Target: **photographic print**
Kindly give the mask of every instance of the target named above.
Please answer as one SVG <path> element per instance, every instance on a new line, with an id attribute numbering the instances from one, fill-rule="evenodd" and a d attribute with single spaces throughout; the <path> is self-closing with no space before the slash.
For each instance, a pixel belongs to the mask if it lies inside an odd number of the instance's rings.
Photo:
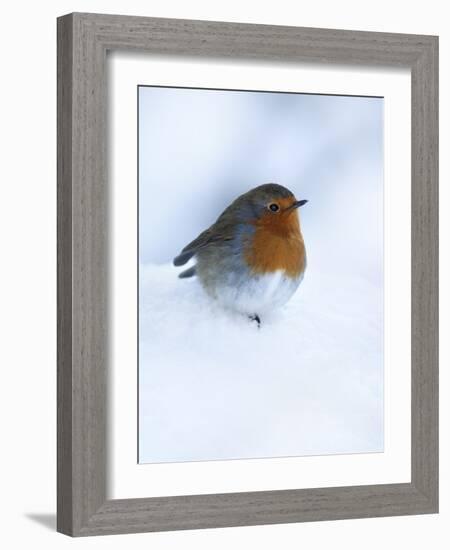
<path id="1" fill-rule="evenodd" d="M 384 298 L 383 241 L 383 98 L 279 92 L 143 86 L 138 86 L 138 225 L 139 257 L 138 282 L 138 402 L 138 463 L 178 462 L 382 452 L 384 442 L 383 385 L 383 308 Z"/>

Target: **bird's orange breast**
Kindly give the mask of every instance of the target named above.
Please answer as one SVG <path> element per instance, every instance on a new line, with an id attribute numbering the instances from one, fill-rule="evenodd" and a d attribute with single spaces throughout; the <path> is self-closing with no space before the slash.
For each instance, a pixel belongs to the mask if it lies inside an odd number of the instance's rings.
<path id="1" fill-rule="evenodd" d="M 255 229 L 252 242 L 246 251 L 245 258 L 252 271 L 257 274 L 269 273 L 282 270 L 290 277 L 297 277 L 304 272 L 306 265 L 306 255 L 304 243 L 300 228 L 297 212 L 292 210 L 275 215 L 269 212 L 254 223 Z"/>

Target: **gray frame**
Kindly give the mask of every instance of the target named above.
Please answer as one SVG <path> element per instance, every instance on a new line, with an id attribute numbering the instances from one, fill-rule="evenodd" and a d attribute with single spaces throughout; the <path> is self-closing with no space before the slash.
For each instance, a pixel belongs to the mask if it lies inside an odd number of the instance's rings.
<path id="1" fill-rule="evenodd" d="M 74 13 L 58 18 L 58 481 L 57 530 L 75 536 L 265 524 L 430 513 L 438 512 L 438 37 L 304 28 Z M 383 65 L 409 67 L 412 73 L 412 478 L 410 483 L 379 485 L 117 500 L 107 500 L 106 414 L 108 350 L 108 189 L 106 153 L 106 51 L 126 49 L 152 53 L 346 64 Z"/>

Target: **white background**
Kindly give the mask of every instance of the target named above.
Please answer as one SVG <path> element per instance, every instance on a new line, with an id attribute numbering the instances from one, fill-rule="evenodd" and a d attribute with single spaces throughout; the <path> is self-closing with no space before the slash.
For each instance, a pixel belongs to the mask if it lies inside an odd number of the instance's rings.
<path id="1" fill-rule="evenodd" d="M 450 418 L 448 364 L 450 359 L 448 338 L 441 338 L 441 514 L 437 516 L 374 519 L 293 525 L 270 526 L 71 540 L 54 533 L 56 444 L 55 436 L 56 386 L 55 366 L 56 318 L 55 276 L 56 272 L 55 222 L 56 204 L 55 178 L 56 174 L 56 16 L 71 11 L 84 11 L 341 28 L 378 31 L 440 34 L 441 98 L 450 96 L 450 31 L 444 2 L 430 0 L 427 4 L 412 0 L 408 5 L 381 0 L 375 4 L 347 0 L 297 3 L 282 0 L 268 5 L 244 0 L 213 3 L 199 0 L 139 2 L 133 0 L 108 2 L 59 0 L 39 4 L 18 1 L 3 8 L 1 41 L 2 71 L 0 132 L 2 141 L 0 221 L 2 261 L 1 283 L 2 355 L 1 413 L 2 425 L 1 504 L 3 545 L 9 549 L 29 545 L 48 548 L 80 547 L 119 548 L 196 548 L 297 547 L 366 549 L 395 546 L 401 539 L 402 546 L 413 548 L 446 548 L 448 544 L 450 509 L 449 490 Z M 441 192 L 441 282 L 450 278 L 449 216 L 444 207 L 450 202 L 449 187 L 443 184 Z M 443 101 L 441 107 L 441 181 L 449 182 L 449 157 L 444 154 L 450 147 L 448 102 Z M 449 329 L 449 285 L 441 285 L 441 332 L 445 337 Z"/>
<path id="2" fill-rule="evenodd" d="M 410 386 L 409 381 L 410 323 L 404 321 L 410 316 L 410 76 L 408 71 L 372 71 L 359 68 L 326 68 L 322 66 L 267 67 L 250 63 L 237 67 L 230 62 L 170 61 L 118 53 L 110 59 L 110 120 L 114 130 L 109 151 L 112 213 L 112 308 L 111 389 L 108 414 L 111 440 L 110 496 L 116 498 L 228 492 L 410 481 Z M 364 180 L 364 202 L 379 178 L 372 162 L 342 130 L 356 121 L 339 121 L 339 158 L 352 148 L 351 175 L 341 166 L 317 176 L 337 151 L 328 147 L 321 164 L 316 162 L 304 190 L 296 190 L 298 173 L 286 184 L 316 205 L 316 219 L 334 220 L 346 244 L 338 253 L 352 268 L 338 267 L 329 258 L 338 248 L 335 229 L 329 232 L 308 216 L 312 209 L 301 214 L 304 235 L 310 247 L 308 274 L 302 285 L 304 300 L 291 299 L 292 326 L 280 319 L 267 327 L 263 343 L 252 328 L 212 314 L 201 293 L 178 290 L 174 267 L 164 267 L 164 284 L 158 274 L 144 283 L 153 266 L 141 264 L 140 279 L 141 306 L 140 371 L 140 449 L 161 453 L 159 462 L 170 462 L 179 453 L 181 464 L 136 464 L 136 371 L 128 366 L 137 361 L 136 286 L 136 188 L 128 184 L 136 179 L 136 82 L 271 89 L 274 81 L 281 90 L 295 90 L 300 81 L 303 91 L 384 95 L 384 223 L 388 237 L 384 249 L 385 292 L 384 391 L 380 391 L 379 329 L 373 346 L 358 347 L 358 342 L 372 341 L 373 332 L 361 332 L 368 314 L 375 325 L 376 287 L 366 278 L 355 278 L 355 272 L 364 273 L 378 250 L 382 255 L 382 237 L 359 221 L 358 230 L 369 253 L 360 250 L 351 233 L 358 222 L 353 210 L 362 210 L 365 220 L 378 219 L 377 196 L 373 194 L 367 207 L 358 200 L 360 182 Z M 203 197 L 213 181 L 219 194 L 218 173 L 238 182 L 243 173 L 230 174 L 221 164 L 218 172 L 207 172 L 202 190 L 200 174 L 191 179 L 187 169 L 185 185 Z M 379 416 L 382 408 L 387 418 L 383 453 L 375 452 L 376 436 L 364 439 L 381 424 L 370 424 L 367 418 Z M 310 107 L 315 123 L 325 128 L 330 142 L 332 113 L 324 120 Z M 179 171 L 172 180 L 164 166 L 159 177 L 170 190 L 179 185 Z M 289 374 L 289 388 L 283 385 L 282 363 L 297 365 Z M 355 103 L 350 111 L 341 105 L 338 118 L 358 117 Z M 275 169 L 261 162 L 262 167 L 249 169 L 249 177 Z M 202 341 L 220 335 L 210 356 Z M 337 300 L 330 323 L 322 324 L 331 301 Z M 159 235 L 167 234 L 152 211 L 151 222 Z M 188 206 L 192 194 L 181 191 L 176 199 Z M 324 206 L 337 181 L 341 181 L 337 197 Z M 302 372 L 302 361 L 308 362 L 308 353 L 314 354 L 313 367 Z M 290 356 L 292 341 L 296 341 L 303 353 Z M 258 443 L 258 428 L 269 410 L 263 429 L 264 436 Z M 140 170 L 141 186 L 148 175 L 141 158 Z M 188 370 L 183 366 L 192 349 L 196 350 Z M 305 143 L 314 144 L 314 132 L 310 127 Z M 189 225 L 180 213 L 177 219 L 187 232 Z M 315 447 L 299 451 L 302 439 Z M 168 134 L 183 134 L 182 123 Z M 232 454 L 254 460 L 227 460 Z M 215 130 L 205 129 L 200 133 L 210 135 L 213 143 Z M 204 462 L 215 444 L 217 455 Z M 223 131 L 219 132 L 221 145 L 226 148 Z M 270 361 L 275 342 L 280 349 Z M 372 280 L 377 280 L 376 269 L 370 268 Z M 149 355 L 149 343 L 159 351 Z M 347 255 L 352 243 L 358 251 Z M 349 332 L 353 335 L 343 354 Z M 217 426 L 221 426 L 219 438 L 215 441 Z M 158 284 L 157 301 L 151 302 Z M 345 234 L 346 220 L 353 222 Z M 333 276 L 327 281 L 325 274 L 333 270 Z M 157 160 L 148 163 L 157 171 Z M 286 132 L 279 133 L 277 143 L 283 139 Z M 170 235 L 163 240 L 170 249 Z M 141 243 L 146 241 L 141 225 Z M 249 348 L 255 343 L 256 357 Z M 275 459 L 283 454 L 292 458 Z M 219 348 L 225 334 L 226 344 Z M 175 157 L 182 163 L 183 154 Z M 302 456 L 331 454 L 335 456 Z"/>

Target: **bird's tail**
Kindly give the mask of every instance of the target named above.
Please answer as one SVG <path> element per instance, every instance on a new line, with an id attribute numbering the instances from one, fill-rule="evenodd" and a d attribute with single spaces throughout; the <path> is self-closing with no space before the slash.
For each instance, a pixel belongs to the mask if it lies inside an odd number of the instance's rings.
<path id="1" fill-rule="evenodd" d="M 188 278 L 193 276 L 196 275 L 196 266 L 192 266 L 192 267 L 184 271 L 179 274 L 179 278 L 183 279 L 184 278 Z"/>

